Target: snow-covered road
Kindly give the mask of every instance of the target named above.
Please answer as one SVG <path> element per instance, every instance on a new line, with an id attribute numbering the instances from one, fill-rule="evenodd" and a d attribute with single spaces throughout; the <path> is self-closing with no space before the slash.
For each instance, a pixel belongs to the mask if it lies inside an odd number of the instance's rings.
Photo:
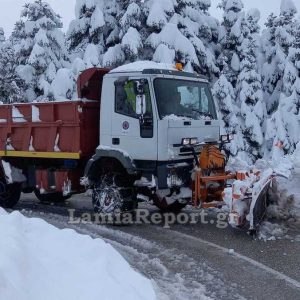
<path id="1" fill-rule="evenodd" d="M 299 233 L 296 229 L 290 230 L 288 235 L 279 240 L 266 242 L 251 239 L 244 231 L 236 231 L 229 229 L 219 229 L 211 224 L 183 225 L 175 225 L 168 229 L 153 225 L 135 225 L 124 227 L 107 227 L 94 224 L 68 224 L 67 208 L 75 208 L 78 212 L 82 211 L 91 210 L 88 199 L 82 196 L 78 196 L 71 202 L 65 206 L 56 207 L 48 205 L 37 204 L 33 196 L 24 196 L 18 207 L 24 214 L 29 216 L 40 217 L 60 228 L 68 227 L 90 236 L 103 238 L 114 246 L 127 260 L 134 268 L 155 282 L 159 299 L 204 299 L 208 298 L 217 299 L 273 299 L 275 294 L 277 299 L 298 299 L 300 292 L 300 273 L 299 269 L 300 261 L 300 242 L 296 242 Z M 156 208 L 149 207 L 154 213 Z M 214 218 L 213 211 L 210 218 Z"/>
<path id="2" fill-rule="evenodd" d="M 100 237 L 117 249 L 130 264 L 138 271 L 155 282 L 157 294 L 159 299 L 185 300 L 188 299 L 227 299 L 228 294 L 234 299 L 241 299 L 235 285 L 227 285 L 223 280 L 220 274 L 208 266 L 204 260 L 199 261 L 191 255 L 176 248 L 171 247 L 163 237 L 164 233 L 158 227 L 154 227 L 151 236 L 142 237 L 139 233 L 129 233 L 123 228 L 111 228 L 92 224 L 72 225 L 67 223 L 66 217 L 53 214 L 43 214 L 43 219 L 59 228 L 70 228 L 74 229 L 80 233 L 89 235 L 95 238 Z M 24 215 L 38 217 L 39 213 L 23 211 Z M 167 234 L 172 233 L 169 230 Z M 152 235 L 157 236 L 154 239 Z"/>

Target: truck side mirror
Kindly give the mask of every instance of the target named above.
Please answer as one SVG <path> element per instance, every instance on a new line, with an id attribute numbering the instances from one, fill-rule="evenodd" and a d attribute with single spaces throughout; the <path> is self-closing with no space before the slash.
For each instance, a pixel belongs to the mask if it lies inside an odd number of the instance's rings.
<path id="1" fill-rule="evenodd" d="M 146 112 L 146 98 L 144 94 L 142 95 L 137 95 L 136 98 L 136 114 L 139 115 L 144 115 Z"/>
<path id="2" fill-rule="evenodd" d="M 142 79 L 140 80 L 135 81 L 135 86 L 136 94 L 141 95 L 145 94 L 145 80 Z"/>

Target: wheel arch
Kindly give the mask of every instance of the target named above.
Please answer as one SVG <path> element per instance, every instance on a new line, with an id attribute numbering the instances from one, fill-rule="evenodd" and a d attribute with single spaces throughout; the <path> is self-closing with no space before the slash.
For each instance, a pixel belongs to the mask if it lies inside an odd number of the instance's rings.
<path id="1" fill-rule="evenodd" d="M 100 171 L 102 167 L 105 162 L 109 162 L 113 164 L 116 169 L 121 168 L 126 171 L 130 175 L 136 175 L 137 171 L 136 167 L 133 161 L 129 156 L 124 154 L 123 152 L 116 149 L 110 149 L 106 150 L 102 149 L 101 150 L 97 150 L 96 154 L 89 160 L 85 168 L 84 176 L 88 179 L 90 183 L 94 183 L 97 179 L 99 175 Z"/>

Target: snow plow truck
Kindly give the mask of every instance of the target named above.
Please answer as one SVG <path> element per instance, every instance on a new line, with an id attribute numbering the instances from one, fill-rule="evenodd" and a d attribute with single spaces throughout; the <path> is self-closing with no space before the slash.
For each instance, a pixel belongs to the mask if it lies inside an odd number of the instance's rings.
<path id="1" fill-rule="evenodd" d="M 274 179 L 272 171 L 261 173 L 255 170 L 234 172 L 225 171 L 227 159 L 221 148 L 233 138 L 232 134 L 220 135 L 220 123 L 208 80 L 201 75 L 184 72 L 180 65 L 170 66 L 148 62 L 137 62 L 113 70 L 94 68 L 82 72 L 77 83 L 79 100 L 73 101 L 18 103 L 0 106 L 0 150 L 1 166 L 0 189 L 0 206 L 10 208 L 16 205 L 22 193 L 34 193 L 41 202 L 57 202 L 64 201 L 75 194 L 82 193 L 88 189 L 92 189 L 92 201 L 96 212 L 114 214 L 134 211 L 140 201 L 150 201 L 162 210 L 177 212 L 190 203 L 197 207 L 219 207 L 225 204 L 229 206 L 229 223 L 234 226 L 242 226 L 246 222 L 250 223 L 250 228 L 255 229 L 262 218 L 267 204 L 267 192 Z"/>

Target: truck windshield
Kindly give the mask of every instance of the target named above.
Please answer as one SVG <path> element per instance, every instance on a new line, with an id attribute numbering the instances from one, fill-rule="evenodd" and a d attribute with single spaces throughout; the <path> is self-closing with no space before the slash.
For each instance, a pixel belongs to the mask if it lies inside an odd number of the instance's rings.
<path id="1" fill-rule="evenodd" d="M 161 119 L 178 118 L 182 117 L 196 120 L 207 119 L 217 119 L 216 112 L 211 92 L 208 83 L 204 83 L 196 81 L 191 81 L 176 79 L 168 79 L 161 78 L 155 79 L 154 84 L 155 92 L 159 114 Z"/>

